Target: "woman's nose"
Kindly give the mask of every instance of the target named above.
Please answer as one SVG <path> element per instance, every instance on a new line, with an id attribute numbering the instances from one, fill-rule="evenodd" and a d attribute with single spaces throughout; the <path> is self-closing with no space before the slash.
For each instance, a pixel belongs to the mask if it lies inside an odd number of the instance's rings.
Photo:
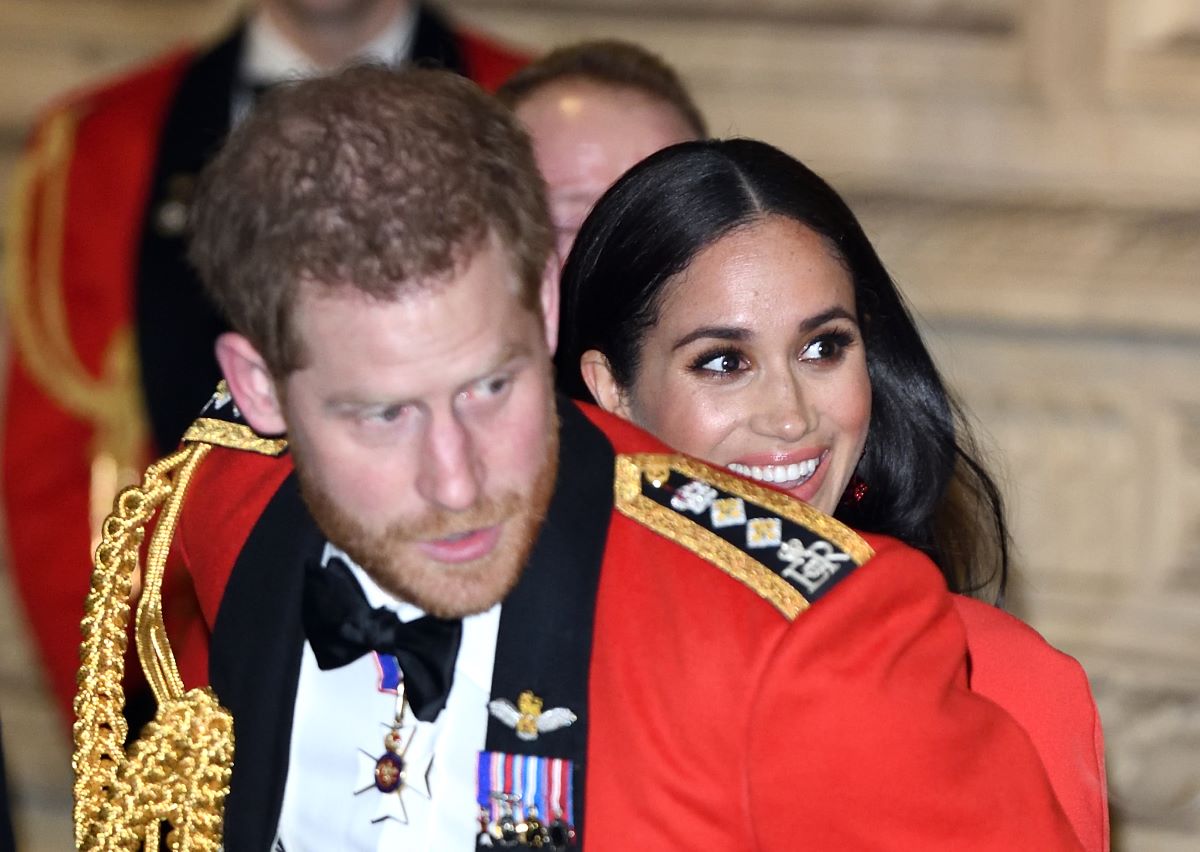
<path id="1" fill-rule="evenodd" d="M 750 422 L 751 428 L 762 435 L 792 442 L 800 439 L 810 430 L 812 418 L 803 389 L 796 377 L 788 376 L 775 381 L 764 383 L 760 393 L 760 398 Z"/>

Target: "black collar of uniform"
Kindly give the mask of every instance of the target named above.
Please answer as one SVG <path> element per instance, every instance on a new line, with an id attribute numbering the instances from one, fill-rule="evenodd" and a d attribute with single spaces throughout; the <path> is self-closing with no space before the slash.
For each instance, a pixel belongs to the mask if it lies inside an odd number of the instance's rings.
<path id="1" fill-rule="evenodd" d="M 545 708 L 566 707 L 577 716 L 571 726 L 544 734 L 531 741 L 519 739 L 514 729 L 489 716 L 485 748 L 489 751 L 569 759 L 573 762 L 573 805 L 580 846 L 583 842 L 590 671 L 596 598 L 613 502 L 614 451 L 607 439 L 575 405 L 560 396 L 560 463 L 554 496 L 522 577 L 502 605 L 491 691 L 492 698 L 516 702 L 520 693 L 528 689 L 544 701 Z"/>
<path id="2" fill-rule="evenodd" d="M 211 684 L 221 704 L 230 710 L 234 719 L 235 757 L 230 790 L 225 806 L 224 850 L 268 850 L 274 835 L 282 802 L 304 637 L 301 618 L 304 566 L 311 559 L 319 558 L 325 541 L 304 505 L 294 472 L 281 485 L 252 531 L 233 568 L 220 605 L 210 641 L 209 664 Z"/>

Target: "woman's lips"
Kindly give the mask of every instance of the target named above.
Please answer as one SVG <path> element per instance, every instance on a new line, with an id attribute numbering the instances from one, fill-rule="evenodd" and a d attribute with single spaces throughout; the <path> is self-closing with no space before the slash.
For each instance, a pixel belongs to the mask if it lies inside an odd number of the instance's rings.
<path id="1" fill-rule="evenodd" d="M 499 540 L 502 524 L 496 525 L 440 539 L 422 541 L 418 543 L 419 549 L 427 556 L 435 561 L 447 563 L 459 563 L 472 561 L 485 556 L 493 550 Z"/>
<path id="2" fill-rule="evenodd" d="M 767 457 L 747 457 L 728 464 L 728 468 L 738 474 L 756 481 L 770 484 L 780 489 L 790 491 L 807 483 L 819 469 L 821 461 L 826 457 L 827 450 L 804 453 L 799 452 Z"/>

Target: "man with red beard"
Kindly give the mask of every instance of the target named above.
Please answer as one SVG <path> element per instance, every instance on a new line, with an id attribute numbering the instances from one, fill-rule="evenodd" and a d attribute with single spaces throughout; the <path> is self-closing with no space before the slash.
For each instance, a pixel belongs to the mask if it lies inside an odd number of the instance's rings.
<path id="1" fill-rule="evenodd" d="M 125 494 L 106 526 L 87 614 L 76 731 L 77 823 L 81 847 L 154 836 L 160 821 L 226 850 L 558 848 L 613 849 L 1078 849 L 1029 740 L 1002 710 L 967 690 L 963 632 L 934 567 L 919 554 L 880 536 L 869 541 L 785 495 L 677 455 L 628 424 L 554 397 L 550 367 L 558 312 L 552 228 L 529 142 L 510 113 L 471 84 L 441 72 L 360 69 L 269 94 L 208 169 L 197 196 L 192 260 L 232 326 L 215 347 L 226 380 L 173 456 L 149 471 L 142 490 Z M 135 637 L 161 711 L 127 755 L 120 755 L 114 698 L 130 570 L 149 511 L 163 505 L 149 546 Z M 167 644 L 158 607 L 163 568 L 191 575 L 206 629 Z"/>
<path id="2" fill-rule="evenodd" d="M 196 178 L 232 127 L 251 111 L 258 93 L 282 81 L 330 73 L 354 61 L 453 69 L 491 90 L 525 62 L 526 57 L 445 17 L 435 6 L 415 0 L 255 0 L 219 42 L 180 49 L 59 100 L 40 117 L 13 177 L 4 255 L 5 376 L 0 449 L 0 488 L 10 569 L 49 688 L 69 722 L 77 658 L 73 621 L 87 588 L 89 552 L 114 495 L 149 460 L 172 449 L 195 413 L 195 399 L 209 391 L 220 376 L 212 342 L 227 327 L 186 260 L 185 228 Z"/>

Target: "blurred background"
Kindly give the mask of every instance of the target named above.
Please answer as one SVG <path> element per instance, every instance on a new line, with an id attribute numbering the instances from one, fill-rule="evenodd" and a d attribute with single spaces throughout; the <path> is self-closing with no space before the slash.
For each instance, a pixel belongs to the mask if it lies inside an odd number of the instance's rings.
<path id="1" fill-rule="evenodd" d="M 1088 670 L 1106 728 L 1115 849 L 1125 852 L 1200 849 L 1200 3 L 1189 0 L 447 0 L 440 5 L 457 19 L 533 53 L 585 37 L 618 36 L 649 46 L 682 72 L 717 134 L 761 137 L 801 157 L 847 196 L 916 309 L 949 377 L 991 441 L 1011 501 L 1019 556 L 1010 606 Z M 225 29 L 243 6 L 235 0 L 0 0 L 0 197 L 6 198 L 25 133 L 38 110 L 59 94 L 185 41 L 205 41 Z M 21 850 L 61 850 L 71 846 L 69 745 L 49 704 L 6 573 L 0 565 L 0 711 Z"/>

